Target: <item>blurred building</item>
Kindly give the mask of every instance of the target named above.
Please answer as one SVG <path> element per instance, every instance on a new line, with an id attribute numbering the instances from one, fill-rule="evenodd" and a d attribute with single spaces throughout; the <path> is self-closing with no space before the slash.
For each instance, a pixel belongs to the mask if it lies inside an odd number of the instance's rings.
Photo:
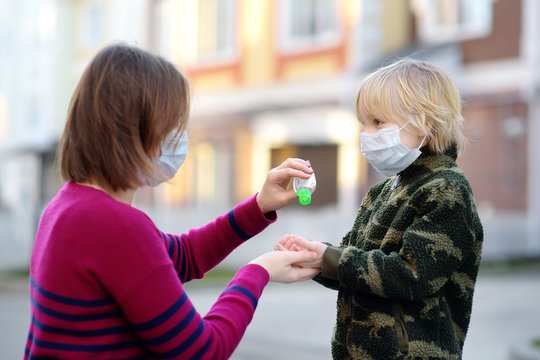
<path id="1" fill-rule="evenodd" d="M 42 204 L 41 197 L 45 191 L 42 179 L 51 171 L 48 165 L 54 155 L 52 146 L 63 126 L 62 121 L 65 111 L 65 98 L 70 90 L 63 80 L 69 67 L 69 53 L 65 48 L 69 26 L 66 22 L 68 15 L 56 0 L 45 0 L 38 2 L 30 0 L 0 1 L 0 268 L 20 267 L 27 264 L 35 231 L 35 221 L 39 216 Z"/>
<path id="2" fill-rule="evenodd" d="M 49 0 L 39 1 L 0 2 L 0 248 L 0 268 L 26 266 L 40 212 L 61 185 L 53 166 L 56 143 L 60 137 L 71 92 L 89 59 L 105 44 L 120 40 L 147 48 L 174 61 L 191 80 L 193 102 L 188 160 L 173 180 L 154 189 L 144 188 L 137 196 L 136 205 L 150 213 L 155 222 L 166 231 L 180 232 L 214 218 L 258 190 L 268 170 L 288 157 L 309 158 L 316 172 L 318 184 L 312 205 L 306 208 L 293 204 L 281 212 L 280 221 L 265 232 L 260 248 L 267 251 L 283 232 L 297 232 L 313 239 L 337 243 L 350 227 L 363 194 L 381 177 L 367 164 L 360 153 L 358 125 L 353 110 L 354 91 L 365 74 L 397 57 L 410 56 L 426 59 L 446 69 L 456 81 L 465 99 L 466 134 L 471 142 L 459 162 L 471 180 L 486 232 L 485 259 L 540 255 L 540 191 L 533 185 L 540 182 L 539 144 L 533 140 L 540 135 L 539 51 L 537 18 L 540 14 L 540 4 L 534 0 L 197 0 Z M 236 256 L 242 262 L 261 249 L 250 248 Z"/>

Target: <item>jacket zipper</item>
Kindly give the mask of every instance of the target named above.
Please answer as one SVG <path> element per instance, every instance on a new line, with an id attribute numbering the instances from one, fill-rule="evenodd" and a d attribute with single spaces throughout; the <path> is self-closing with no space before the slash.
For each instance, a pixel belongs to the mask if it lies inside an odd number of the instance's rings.
<path id="1" fill-rule="evenodd" d="M 395 328 L 397 336 L 399 347 L 400 352 L 404 354 L 408 354 L 409 344 L 409 338 L 402 306 L 398 302 L 394 302 L 394 310 Z"/>

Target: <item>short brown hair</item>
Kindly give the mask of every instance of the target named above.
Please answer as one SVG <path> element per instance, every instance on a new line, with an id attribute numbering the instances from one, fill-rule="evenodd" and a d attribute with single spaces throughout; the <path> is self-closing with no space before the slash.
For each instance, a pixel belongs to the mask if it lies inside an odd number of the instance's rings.
<path id="1" fill-rule="evenodd" d="M 160 145 L 167 135 L 176 129 L 179 133 L 186 129 L 189 113 L 189 88 L 188 81 L 173 64 L 163 58 L 138 48 L 124 44 L 115 44 L 104 48 L 97 54 L 86 68 L 72 97 L 67 116 L 67 120 L 58 151 L 58 161 L 61 175 L 64 180 L 78 182 L 93 182 L 108 190 L 124 190 L 141 186 L 143 176 L 152 176 L 154 168 L 152 159 L 159 154 Z"/>

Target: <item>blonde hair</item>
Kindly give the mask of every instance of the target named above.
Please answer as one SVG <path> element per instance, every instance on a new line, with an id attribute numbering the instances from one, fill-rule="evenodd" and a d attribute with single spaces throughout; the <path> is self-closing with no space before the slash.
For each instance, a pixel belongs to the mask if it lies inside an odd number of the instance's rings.
<path id="1" fill-rule="evenodd" d="M 430 150 L 437 153 L 442 153 L 454 144 L 460 154 L 465 148 L 465 139 L 462 132 L 464 118 L 461 113 L 462 108 L 460 96 L 454 84 L 446 72 L 426 62 L 408 58 L 404 58 L 381 68 L 367 76 L 358 90 L 355 101 L 355 110 L 358 118 L 364 125 L 370 116 L 377 116 L 403 125 L 407 122 L 427 135 Z"/>

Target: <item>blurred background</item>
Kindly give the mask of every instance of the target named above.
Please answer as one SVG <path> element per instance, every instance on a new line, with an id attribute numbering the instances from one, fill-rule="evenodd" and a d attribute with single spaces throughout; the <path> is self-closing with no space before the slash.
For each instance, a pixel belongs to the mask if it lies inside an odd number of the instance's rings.
<path id="1" fill-rule="evenodd" d="M 470 142 L 458 162 L 471 182 L 485 231 L 483 262 L 534 260 L 540 257 L 540 26 L 540 1 L 534 0 L 85 0 L 0 0 L 0 271 L 27 270 L 37 224 L 43 209 L 63 184 L 54 166 L 56 148 L 63 129 L 70 97 L 86 64 L 103 46 L 120 41 L 139 46 L 170 59 L 189 77 L 192 88 L 192 112 L 189 130 L 190 146 L 187 160 L 173 180 L 156 188 L 144 188 L 137 194 L 135 206 L 146 211 L 163 231 L 178 233 L 203 224 L 258 191 L 268 170 L 290 156 L 310 159 L 317 176 L 317 190 L 309 208 L 293 204 L 280 212 L 280 220 L 257 238 L 235 251 L 221 267 L 232 270 L 271 248 L 283 233 L 298 233 L 314 240 L 338 243 L 351 226 L 362 198 L 370 186 L 382 178 L 365 161 L 360 153 L 359 128 L 353 109 L 354 94 L 364 75 L 398 57 L 409 56 L 427 60 L 445 69 L 457 83 L 464 101 L 465 133 Z"/>

